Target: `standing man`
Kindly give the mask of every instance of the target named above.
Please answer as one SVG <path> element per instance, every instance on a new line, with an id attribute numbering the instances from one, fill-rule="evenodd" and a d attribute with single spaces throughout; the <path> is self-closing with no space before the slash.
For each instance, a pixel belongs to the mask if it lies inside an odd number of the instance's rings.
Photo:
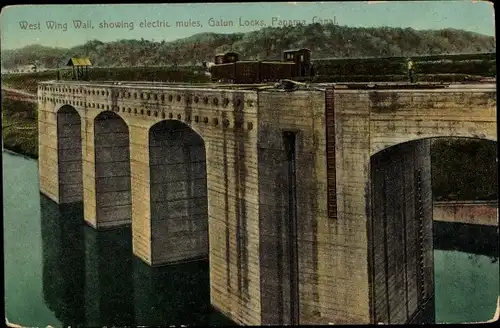
<path id="1" fill-rule="evenodd" d="M 409 58 L 407 60 L 407 64 L 408 76 L 410 83 L 414 83 L 414 77 L 415 73 L 414 69 L 414 65 L 413 61 Z"/>

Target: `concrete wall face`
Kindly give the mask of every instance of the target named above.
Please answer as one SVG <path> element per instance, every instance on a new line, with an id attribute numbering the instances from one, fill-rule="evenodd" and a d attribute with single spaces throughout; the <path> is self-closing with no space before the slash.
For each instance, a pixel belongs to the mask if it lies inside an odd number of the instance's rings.
<path id="1" fill-rule="evenodd" d="M 497 136 L 496 90 L 474 90 L 433 89 L 429 90 L 397 90 L 363 91 L 358 95 L 365 98 L 370 109 L 370 127 L 371 149 L 372 154 L 394 145 L 405 142 L 420 139 L 436 137 L 469 137 L 496 140 Z"/>
<path id="2" fill-rule="evenodd" d="M 217 131 L 213 129 L 202 131 L 207 147 L 207 163 L 209 218 L 210 272 L 210 295 L 212 305 L 237 323 L 247 325 L 259 325 L 261 321 L 260 283 L 259 246 L 259 205 L 258 198 L 259 192 L 258 185 L 259 177 L 257 151 L 258 136 L 257 117 L 257 93 L 236 91 L 231 94 L 230 101 L 234 104 L 231 111 L 225 111 L 221 113 L 222 128 Z M 227 126 L 223 125 L 230 122 Z"/>
<path id="3" fill-rule="evenodd" d="M 482 90 L 334 90 L 319 91 L 307 90 L 290 92 L 211 89 L 160 86 L 136 87 L 105 84 L 52 83 L 39 86 L 40 190 L 57 202 L 61 202 L 60 192 L 56 108 L 65 104 L 75 107 L 81 115 L 84 216 L 89 224 L 99 228 L 99 207 L 110 193 L 122 191 L 107 189 L 108 172 L 125 174 L 124 166 L 117 170 L 126 156 L 123 130 L 114 125 L 103 129 L 93 121 L 100 112 L 113 111 L 125 121 L 129 129 L 130 181 L 130 203 L 112 203 L 118 207 L 131 205 L 133 253 L 150 266 L 206 254 L 206 219 L 208 215 L 208 239 L 210 270 L 210 295 L 212 305 L 238 324 L 360 324 L 374 322 L 374 302 L 385 302 L 372 280 L 371 249 L 372 195 L 371 156 L 384 149 L 408 141 L 439 136 L 467 136 L 496 140 L 496 91 Z M 419 215 L 425 219 L 432 210 L 428 201 L 429 169 L 426 144 L 422 142 L 397 156 L 399 165 L 386 162 L 383 176 L 392 187 L 383 192 L 398 188 L 410 200 L 404 207 L 399 199 L 388 204 L 396 230 L 402 217 L 396 210 L 405 208 L 408 238 L 415 230 L 414 221 L 408 219 L 417 206 L 410 198 L 416 189 L 407 189 L 400 179 L 416 179 L 404 164 L 411 152 L 419 155 L 412 167 L 420 169 Z M 430 222 L 423 220 L 423 266 L 407 270 L 410 275 L 420 275 L 423 288 L 410 283 L 408 288 L 393 289 L 386 302 L 392 304 L 391 320 L 403 321 L 415 307 L 432 294 L 432 275 Z M 176 120 L 198 132 L 203 140 L 178 136 L 167 131 L 149 136 L 156 123 L 166 120 Z M 123 151 L 106 150 L 103 131 L 115 131 L 115 146 Z M 401 253 L 386 262 L 392 270 L 416 260 L 408 258 L 401 263 Z M 398 311 L 394 303 L 407 293 L 408 308 Z M 393 234 L 386 247 L 394 247 L 403 235 Z M 209 203 L 206 213 L 197 201 Z M 112 157 L 114 169 L 104 169 Z M 400 276 L 392 274 L 391 281 L 400 282 Z M 117 187 L 123 185 L 117 180 L 110 184 Z M 377 211 L 372 220 L 381 219 Z"/>
<path id="4" fill-rule="evenodd" d="M 83 201 L 82 164 L 82 154 L 81 121 L 80 116 L 76 110 L 69 106 L 62 106 L 57 113 L 57 135 L 58 167 L 59 197 L 59 204 L 66 204 L 79 202 Z"/>
<path id="5" fill-rule="evenodd" d="M 133 253 L 143 261 L 151 265 L 153 264 L 152 259 L 151 227 L 150 212 L 150 188 L 149 147 L 149 131 L 150 123 L 145 120 L 138 120 L 129 125 L 130 137 L 131 180 L 132 194 L 131 193 L 132 203 L 132 241 Z"/>
<path id="6" fill-rule="evenodd" d="M 372 312 L 374 323 L 406 324 L 423 306 L 433 294 L 432 205 L 429 140 L 420 140 L 392 147 L 374 155 L 371 159 L 371 216 L 369 233 L 371 249 L 370 254 Z"/>
<path id="7" fill-rule="evenodd" d="M 58 157 L 57 118 L 57 114 L 53 109 L 53 105 L 47 101 L 39 101 L 38 106 L 38 126 L 39 136 L 38 140 L 39 148 L 39 156 L 38 160 L 40 180 L 40 192 L 48 197 L 57 203 L 59 203 L 59 180 Z"/>
<path id="8" fill-rule="evenodd" d="M 338 305 L 332 312 L 341 322 L 366 323 L 373 321 L 371 307 L 372 291 L 369 287 L 369 245 L 367 225 L 371 214 L 370 156 L 386 148 L 409 141 L 433 137 L 454 136 L 475 137 L 496 140 L 496 92 L 488 90 L 385 90 L 379 91 L 357 90 L 335 90 L 334 100 L 335 142 L 337 212 L 339 227 L 336 238 L 344 239 L 338 244 L 345 246 L 335 255 L 352 264 L 337 272 L 337 280 L 348 282 L 335 288 L 336 295 L 346 295 L 343 302 L 339 297 Z M 432 263 L 424 262 L 424 271 L 427 278 L 431 275 Z M 429 291 L 432 279 L 424 278 L 424 284 Z M 425 239 L 424 245 L 432 241 Z M 347 232 L 347 238 L 341 238 Z"/>
<path id="9" fill-rule="evenodd" d="M 208 257 L 208 215 L 207 192 L 206 159 L 204 143 L 200 137 L 186 125 L 177 121 L 163 121 L 153 126 L 150 130 L 149 136 L 150 176 L 150 186 L 152 249 L 152 262 L 156 264 L 169 263 L 204 258 Z"/>
<path id="10" fill-rule="evenodd" d="M 329 317 L 322 317 L 330 306 L 331 292 L 328 285 L 334 269 L 332 249 L 327 242 L 332 223 L 327 216 L 326 187 L 324 119 L 324 92 L 264 92 L 259 94 L 259 135 L 258 164 L 259 170 L 260 272 L 262 324 L 328 324 Z M 295 145 L 291 144 L 285 132 L 295 133 Z"/>
<path id="11" fill-rule="evenodd" d="M 328 310 L 328 317 L 334 324 L 367 324 L 372 322 L 370 314 L 370 296 L 368 268 L 368 245 L 367 222 L 369 216 L 370 174 L 370 109 L 368 99 L 364 93 L 357 90 L 326 90 L 327 93 L 334 92 L 334 104 L 336 179 L 337 217 L 332 219 L 332 226 L 330 241 L 332 245 L 332 258 L 335 264 L 329 289 L 329 293 L 332 305 Z"/>
<path id="12" fill-rule="evenodd" d="M 116 114 L 112 112 L 103 112 L 96 117 L 94 121 L 95 165 L 96 211 L 96 224 L 98 228 L 107 228 L 114 227 L 131 223 L 131 207 L 132 203 L 131 194 L 130 159 L 130 145 L 128 128 L 125 122 Z"/>
<path id="13" fill-rule="evenodd" d="M 82 162 L 83 176 L 84 210 L 84 221 L 88 224 L 97 229 L 98 229 L 96 198 L 96 179 L 95 156 L 95 134 L 94 132 L 95 128 L 94 115 L 89 115 L 84 117 L 84 123 L 82 126 L 82 137 L 83 141 L 82 146 Z"/>

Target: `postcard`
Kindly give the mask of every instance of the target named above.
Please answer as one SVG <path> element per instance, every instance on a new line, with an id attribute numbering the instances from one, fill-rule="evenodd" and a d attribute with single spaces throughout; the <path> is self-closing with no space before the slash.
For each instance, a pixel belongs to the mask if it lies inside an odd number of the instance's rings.
<path id="1" fill-rule="evenodd" d="M 12 327 L 258 325 L 310 325 L 463 323 L 497 321 L 500 307 L 498 247 L 498 176 L 495 24 L 493 6 L 487 1 L 361 1 L 357 2 L 303 2 L 40 5 L 6 6 L 1 11 L 2 135 L 5 302 L 6 324 Z"/>

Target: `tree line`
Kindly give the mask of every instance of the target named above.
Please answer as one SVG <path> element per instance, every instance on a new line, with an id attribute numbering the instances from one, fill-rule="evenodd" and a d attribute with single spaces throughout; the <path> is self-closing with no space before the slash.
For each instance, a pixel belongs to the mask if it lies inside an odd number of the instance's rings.
<path id="1" fill-rule="evenodd" d="M 220 52 L 233 51 L 240 53 L 243 59 L 280 59 L 283 50 L 294 48 L 307 48 L 312 51 L 313 59 L 330 58 L 379 57 L 431 55 L 466 53 L 495 52 L 495 41 L 494 37 L 457 29 L 425 30 L 417 30 L 410 28 L 394 28 L 388 27 L 366 28 L 341 26 L 330 24 L 316 24 L 279 27 L 269 27 L 246 33 L 219 34 L 215 33 L 202 33 L 170 42 L 163 41 L 137 40 L 124 39 L 111 42 L 93 40 L 81 45 L 70 48 L 57 48 L 38 45 L 31 45 L 19 49 L 2 51 L 2 68 L 11 69 L 24 65 L 37 63 L 39 67 L 52 68 L 65 66 L 70 57 L 81 56 L 90 57 L 94 66 L 109 67 L 154 66 L 198 65 L 204 61 L 212 61 L 215 54 Z"/>

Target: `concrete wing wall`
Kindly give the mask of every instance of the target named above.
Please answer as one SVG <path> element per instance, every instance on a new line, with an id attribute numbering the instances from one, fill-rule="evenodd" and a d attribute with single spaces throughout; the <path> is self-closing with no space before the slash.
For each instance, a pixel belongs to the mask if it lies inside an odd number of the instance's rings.
<path id="1" fill-rule="evenodd" d="M 370 126 L 371 154 L 394 145 L 412 140 L 435 137 L 467 137 L 491 140 L 497 141 L 496 89 L 455 89 L 451 87 L 446 89 L 412 90 L 395 90 L 363 91 L 358 94 L 367 99 L 370 112 Z"/>
<path id="2" fill-rule="evenodd" d="M 40 84 L 40 100 L 47 112 L 40 116 L 41 131 L 39 143 L 57 151 L 56 138 L 50 125 L 55 125 L 54 106 L 71 105 L 78 110 L 82 118 L 82 143 L 85 220 L 96 228 L 101 227 L 96 194 L 96 156 L 94 118 L 104 111 L 111 111 L 120 116 L 129 128 L 133 250 L 134 254 L 150 265 L 164 264 L 166 258 L 164 246 L 168 244 L 169 233 L 160 236 L 152 233 L 151 210 L 149 131 L 152 126 L 161 120 L 177 120 L 188 126 L 201 136 L 205 142 L 208 200 L 208 222 L 210 253 L 211 299 L 214 306 L 237 322 L 247 324 L 260 324 L 260 278 L 259 249 L 257 137 L 257 94 L 252 91 L 236 91 L 216 89 L 161 87 L 153 85 L 114 85 L 110 83 L 96 83 L 48 82 Z M 41 186 L 57 203 L 58 193 L 57 172 L 52 169 L 58 165 L 57 153 L 47 152 L 41 156 Z"/>
<path id="3" fill-rule="evenodd" d="M 334 90 L 335 130 L 336 185 L 337 199 L 337 218 L 335 222 L 335 229 L 332 234 L 332 241 L 337 247 L 334 256 L 338 264 L 335 273 L 335 284 L 331 290 L 331 297 L 334 301 L 335 307 L 331 312 L 333 323 L 352 324 L 350 323 L 367 324 L 372 322 L 370 312 L 369 264 L 367 220 L 369 219 L 370 202 L 370 116 L 369 103 L 365 93 L 358 90 Z"/>
<path id="4" fill-rule="evenodd" d="M 353 266 L 344 265 L 344 270 L 339 270 L 338 277 L 348 282 L 336 288 L 336 293 L 344 293 L 345 315 L 339 315 L 344 322 L 373 322 L 372 292 L 369 284 L 370 260 L 368 251 L 372 246 L 367 239 L 367 224 L 371 222 L 371 200 L 373 193 L 370 186 L 370 157 L 382 150 L 405 142 L 432 137 L 453 137 L 460 136 L 496 140 L 496 90 L 486 89 L 450 89 L 428 90 L 334 90 L 334 111 L 337 208 L 339 230 L 336 239 L 347 231 L 349 237 L 342 239 L 341 243 L 345 248 L 335 255 L 357 265 Z M 432 260 L 427 254 L 424 258 L 425 291 L 432 290 Z M 431 241 L 428 235 L 423 242 L 426 253 Z M 432 205 L 426 203 L 425 214 L 432 210 Z M 424 175 L 431 168 L 424 165 Z M 426 222 L 426 226 L 432 223 Z"/>

